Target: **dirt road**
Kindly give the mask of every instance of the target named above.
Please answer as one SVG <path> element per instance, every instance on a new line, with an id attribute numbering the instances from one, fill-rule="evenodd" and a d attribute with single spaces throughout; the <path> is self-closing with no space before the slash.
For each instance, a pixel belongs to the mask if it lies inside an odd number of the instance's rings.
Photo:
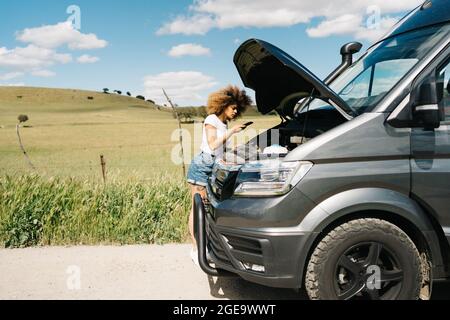
<path id="1" fill-rule="evenodd" d="M 6 250 L 0 249 L 0 299 L 177 299 L 205 300 L 210 299 L 307 299 L 303 292 L 298 293 L 289 289 L 275 289 L 253 284 L 237 278 L 223 278 L 219 279 L 206 276 L 190 259 L 189 254 L 190 245 L 160 245 L 112 247 L 108 246 L 82 247 L 52 247 Z M 433 298 L 450 298 L 450 284 L 436 284 Z"/>

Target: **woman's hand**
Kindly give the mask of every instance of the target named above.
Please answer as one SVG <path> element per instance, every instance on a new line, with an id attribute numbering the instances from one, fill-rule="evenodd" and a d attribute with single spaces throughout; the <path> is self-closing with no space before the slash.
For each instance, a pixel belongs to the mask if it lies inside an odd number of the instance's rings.
<path id="1" fill-rule="evenodd" d="M 217 130 L 214 126 L 207 124 L 205 127 L 207 138 L 208 143 L 211 150 L 215 150 L 220 147 L 222 147 L 231 136 L 244 130 L 247 127 L 244 125 L 237 125 L 227 130 L 226 134 L 222 137 L 221 138 L 217 138 Z"/>
<path id="2" fill-rule="evenodd" d="M 244 125 L 235 125 L 235 126 L 231 128 L 231 132 L 234 134 L 238 133 L 244 130 L 247 127 Z"/>

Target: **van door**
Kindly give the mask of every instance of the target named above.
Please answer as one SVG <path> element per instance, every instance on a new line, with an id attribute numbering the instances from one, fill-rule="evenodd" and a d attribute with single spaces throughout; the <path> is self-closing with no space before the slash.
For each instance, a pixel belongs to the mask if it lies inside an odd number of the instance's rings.
<path id="1" fill-rule="evenodd" d="M 443 228 L 447 238 L 450 243 L 450 85 L 449 81 L 450 75 L 450 59 L 436 69 L 436 77 L 438 85 L 438 94 L 445 107 L 445 118 L 438 129 L 428 131 L 421 128 L 412 128 L 411 143 L 412 155 L 411 159 L 412 181 L 412 195 L 431 212 L 432 212 L 439 221 Z"/>

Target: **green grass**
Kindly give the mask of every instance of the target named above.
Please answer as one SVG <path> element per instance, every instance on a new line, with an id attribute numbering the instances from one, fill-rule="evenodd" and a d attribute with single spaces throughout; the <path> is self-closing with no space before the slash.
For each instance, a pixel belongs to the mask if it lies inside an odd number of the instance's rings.
<path id="1" fill-rule="evenodd" d="M 178 181 L 162 176 L 150 182 L 145 183 L 132 179 L 125 181 L 114 180 L 105 186 L 86 180 L 63 178 L 44 179 L 36 175 L 14 177 L 8 176 L 0 177 L 0 245 L 7 247 L 23 247 L 41 245 L 118 244 L 132 244 L 182 242 L 187 239 L 187 220 L 190 207 L 190 196 L 182 181 Z"/>
<path id="2" fill-rule="evenodd" d="M 189 190 L 182 173 L 182 167 L 171 160 L 171 155 L 178 144 L 177 123 L 169 111 L 161 111 L 151 103 L 126 97 L 85 91 L 36 88 L 0 88 L 0 245 L 11 247 L 40 245 L 117 244 L 181 242 L 187 240 L 187 219 L 190 207 Z M 262 130 L 270 128 L 279 123 L 278 117 L 257 116 L 252 113 L 238 122 L 255 121 L 247 137 L 241 134 L 236 137 L 237 141 L 244 142 Z M 201 139 L 201 122 L 198 122 L 200 132 L 194 135 L 194 124 L 182 125 L 191 135 L 184 138 L 187 163 L 199 150 Z M 30 127 L 20 129 L 23 144 L 36 170 L 29 167 L 19 147 L 15 129 L 19 114 L 27 114 L 30 120 L 24 124 Z M 99 155 L 104 155 L 107 165 L 107 184 L 103 185 Z M 88 95 L 95 100 L 87 100 Z"/>

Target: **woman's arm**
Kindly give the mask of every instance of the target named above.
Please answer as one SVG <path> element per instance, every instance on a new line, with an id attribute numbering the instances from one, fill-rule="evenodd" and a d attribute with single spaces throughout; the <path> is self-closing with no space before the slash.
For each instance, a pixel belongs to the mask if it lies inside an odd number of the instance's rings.
<path id="1" fill-rule="evenodd" d="M 226 131 L 226 134 L 222 137 L 218 138 L 217 135 L 217 131 L 216 127 L 212 126 L 213 125 L 206 124 L 205 127 L 208 144 L 211 150 L 215 150 L 219 148 L 224 145 L 229 138 L 233 135 L 245 129 L 245 125 L 237 125 L 230 129 Z"/>

